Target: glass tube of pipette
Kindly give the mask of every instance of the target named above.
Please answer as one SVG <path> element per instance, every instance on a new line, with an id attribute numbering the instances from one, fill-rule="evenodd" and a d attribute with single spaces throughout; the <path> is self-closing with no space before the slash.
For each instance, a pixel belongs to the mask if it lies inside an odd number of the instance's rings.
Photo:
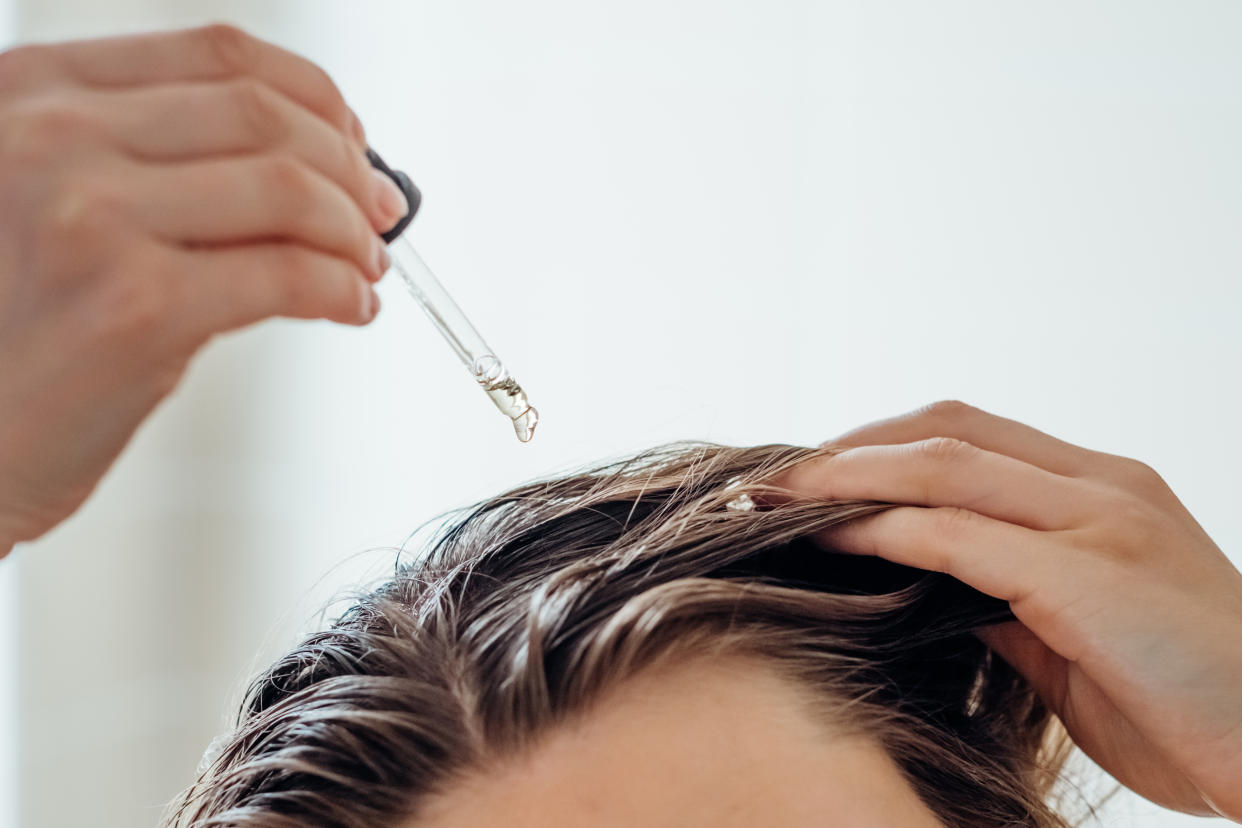
<path id="1" fill-rule="evenodd" d="M 414 298 L 499 410 L 512 421 L 519 440 L 525 442 L 530 440 L 538 420 L 538 413 L 529 403 L 523 390 L 509 374 L 501 361 L 492 351 L 405 236 L 401 236 L 390 245 L 393 265 Z"/>

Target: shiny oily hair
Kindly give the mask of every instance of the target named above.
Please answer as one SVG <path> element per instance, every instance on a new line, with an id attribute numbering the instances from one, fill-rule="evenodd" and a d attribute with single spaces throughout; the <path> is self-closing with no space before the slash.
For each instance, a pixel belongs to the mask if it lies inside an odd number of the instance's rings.
<path id="1" fill-rule="evenodd" d="M 808 538 L 821 529 L 892 508 L 887 504 L 789 498 L 763 481 L 795 464 L 836 451 L 781 445 L 740 448 L 696 443 L 667 446 L 595 469 L 520 487 L 479 504 L 447 522 L 425 551 L 329 625 L 281 658 L 249 685 L 234 732 L 169 813 L 167 824 L 197 828 L 369 828 L 417 823 L 420 807 L 467 773 L 529 750 L 550 730 L 585 712 L 606 692 L 644 668 L 695 654 L 756 656 L 814 694 L 840 730 L 869 736 L 884 748 L 921 799 L 947 826 L 1069 826 L 1052 799 L 1073 744 L 1026 680 L 971 633 L 978 626 L 1014 619 L 1007 604 L 945 575 L 821 549 Z"/>

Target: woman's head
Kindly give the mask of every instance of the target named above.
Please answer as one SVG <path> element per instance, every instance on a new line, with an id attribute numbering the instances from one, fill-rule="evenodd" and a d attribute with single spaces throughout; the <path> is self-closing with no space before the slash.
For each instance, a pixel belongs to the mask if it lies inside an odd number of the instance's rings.
<path id="1" fill-rule="evenodd" d="M 970 633 L 977 626 L 1011 619 L 1007 606 L 945 576 L 818 549 L 807 537 L 824 528 L 887 508 L 884 504 L 787 500 L 763 481 L 823 451 L 781 445 L 739 448 L 695 444 L 664 448 L 596 470 L 516 489 L 476 507 L 449 526 L 427 552 L 270 668 L 250 688 L 236 731 L 181 805 L 178 824 L 264 828 L 279 826 L 463 828 L 468 825 L 820 825 L 831 816 L 853 825 L 1064 825 L 1045 803 L 1066 751 L 1064 736 L 1028 684 Z"/>

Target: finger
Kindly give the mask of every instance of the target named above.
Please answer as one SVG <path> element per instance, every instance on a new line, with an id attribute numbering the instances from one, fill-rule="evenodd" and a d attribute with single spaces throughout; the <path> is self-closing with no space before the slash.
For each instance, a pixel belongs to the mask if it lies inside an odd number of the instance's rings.
<path id="1" fill-rule="evenodd" d="M 1085 476 L 1097 453 L 1060 440 L 1022 423 L 995 415 L 956 401 L 941 401 L 900 416 L 862 426 L 825 443 L 829 445 L 855 446 L 909 443 L 936 437 L 948 437 L 967 442 L 986 450 L 1011 457 L 1054 473 L 1067 476 Z"/>
<path id="2" fill-rule="evenodd" d="M 1063 701 L 1066 691 L 1064 684 L 1065 674 L 1065 659 L 1053 651 L 1036 635 L 1019 620 L 977 628 L 974 634 L 1007 662 L 1032 685 L 1043 699 L 1056 711 L 1063 709 Z"/>
<path id="3" fill-rule="evenodd" d="M 351 261 L 295 244 L 268 243 L 210 249 L 180 250 L 175 253 L 174 265 L 189 294 L 194 312 L 188 323 L 193 329 L 190 333 L 203 340 L 214 334 L 242 327 L 273 316 L 308 319 L 321 318 L 346 324 L 365 325 L 374 318 L 379 308 L 379 300 L 362 272 Z"/>
<path id="4" fill-rule="evenodd" d="M 908 444 L 861 446 L 831 456 L 811 458 L 784 473 L 772 482 L 805 497 L 827 500 L 870 500 L 935 507 L 960 507 L 1000 520 L 1039 530 L 1069 529 L 1086 524 L 1098 509 L 1099 497 L 1089 483 L 1050 472 L 1005 455 L 991 452 L 952 438 L 936 438 Z"/>
<path id="5" fill-rule="evenodd" d="M 1018 604 L 1036 592 L 1047 591 L 1059 571 L 1063 550 L 1045 534 L 958 508 L 900 507 L 832 527 L 817 534 L 815 540 L 827 549 L 853 554 L 877 556 L 901 564 L 931 571 L 944 572 L 987 594 Z"/>
<path id="6" fill-rule="evenodd" d="M 265 155 L 150 167 L 136 166 L 123 200 L 140 225 L 170 243 L 223 245 L 276 240 L 293 241 L 349 260 L 375 281 L 387 270 L 389 260 L 385 246 L 357 205 L 340 187 L 313 168 L 290 156 Z"/>
<path id="7" fill-rule="evenodd" d="M 362 128 L 337 87 L 324 70 L 300 56 L 252 36 L 235 27 L 218 24 L 190 30 L 85 40 L 45 47 L 44 56 L 50 71 L 89 86 L 132 86 L 176 82 L 230 79 L 252 77 L 272 87 L 314 112 L 357 142 L 360 150 L 366 147 Z"/>
<path id="8" fill-rule="evenodd" d="M 140 160 L 177 161 L 216 155 L 230 155 L 271 151 L 294 156 L 318 170 L 345 190 L 367 215 L 376 233 L 388 230 L 408 211 L 403 194 L 388 177 L 374 170 L 362 151 L 349 139 L 318 116 L 268 86 L 249 78 L 221 83 L 180 83 L 96 93 L 85 100 L 86 116 L 105 129 L 110 140 L 123 151 Z"/>

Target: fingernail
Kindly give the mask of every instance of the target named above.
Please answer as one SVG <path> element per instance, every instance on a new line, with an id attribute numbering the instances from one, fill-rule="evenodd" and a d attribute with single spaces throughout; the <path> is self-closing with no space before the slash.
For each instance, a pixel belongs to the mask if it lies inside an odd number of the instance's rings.
<path id="1" fill-rule="evenodd" d="M 372 281 L 379 281 L 387 272 L 391 266 L 391 257 L 386 245 L 381 237 L 376 236 L 374 241 Z"/>
<path id="2" fill-rule="evenodd" d="M 370 298 L 370 306 L 368 322 L 374 320 L 378 314 L 381 306 L 381 302 L 379 296 L 374 290 L 369 288 Z"/>
<path id="3" fill-rule="evenodd" d="M 381 229 L 386 230 L 391 229 L 399 220 L 405 216 L 409 208 L 403 193 L 388 176 L 377 170 L 372 170 L 373 178 L 373 196 L 379 218 L 383 225 Z"/>

